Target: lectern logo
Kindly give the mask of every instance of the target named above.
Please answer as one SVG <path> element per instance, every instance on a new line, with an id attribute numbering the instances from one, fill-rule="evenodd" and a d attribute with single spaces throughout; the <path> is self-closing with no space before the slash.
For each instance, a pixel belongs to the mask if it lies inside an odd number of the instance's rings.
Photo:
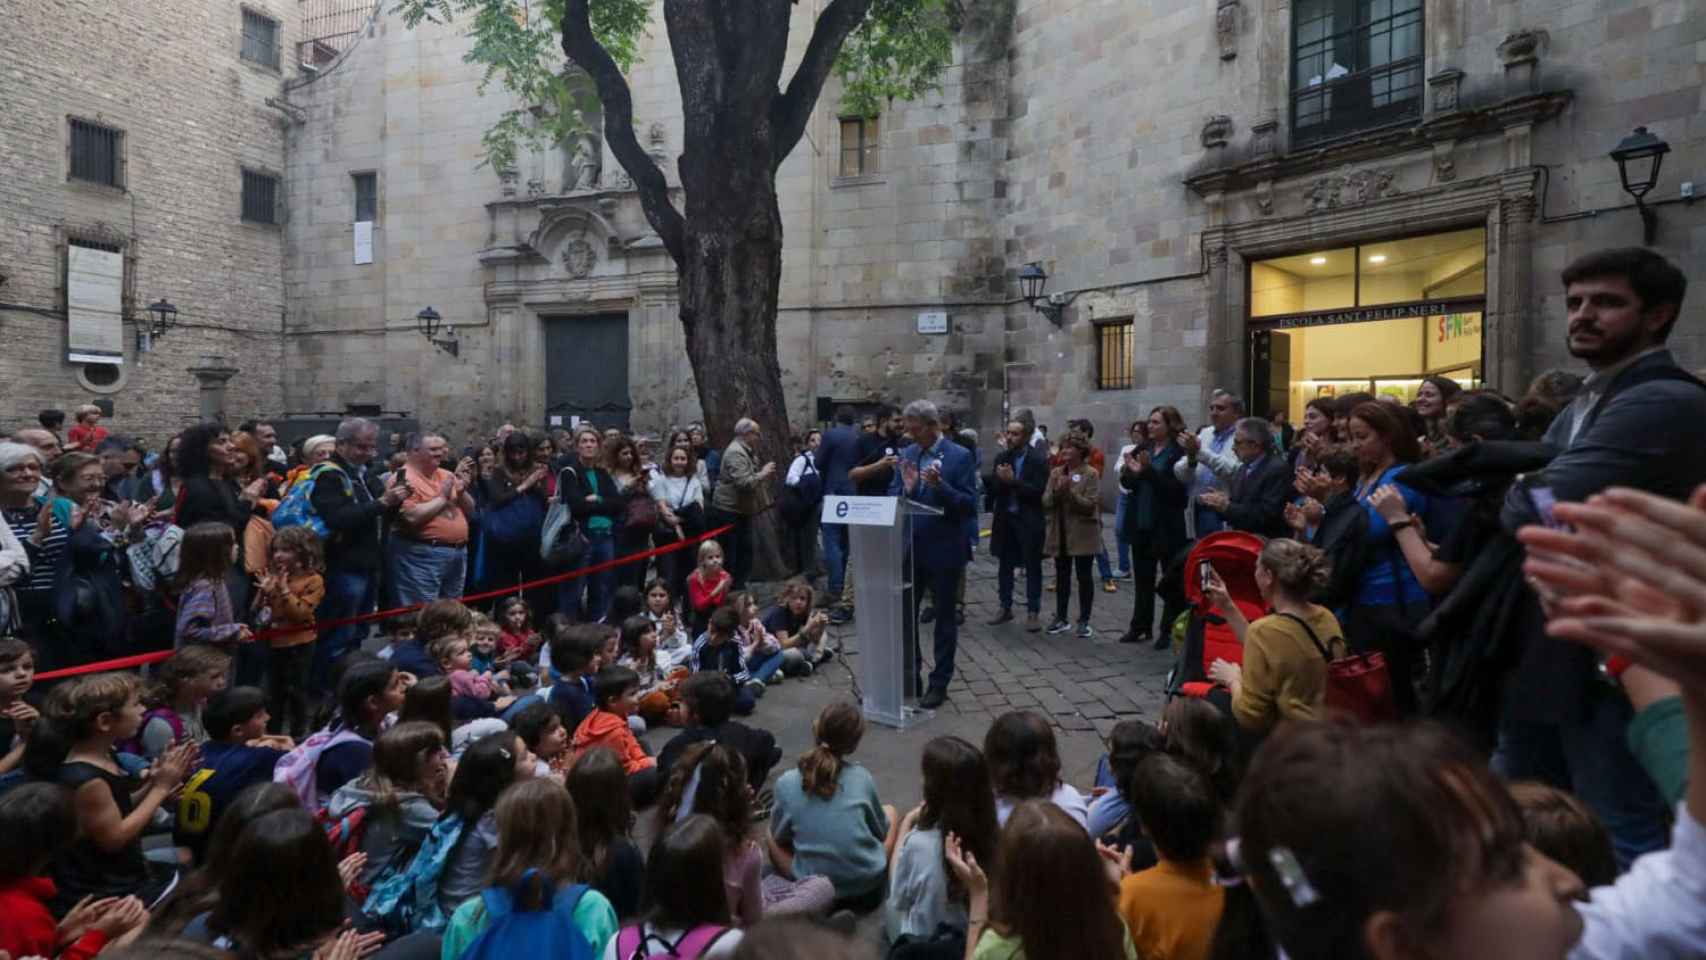
<path id="1" fill-rule="evenodd" d="M 841 501 L 835 504 L 835 513 L 838 518 L 845 518 L 849 512 L 849 504 L 845 501 Z"/>

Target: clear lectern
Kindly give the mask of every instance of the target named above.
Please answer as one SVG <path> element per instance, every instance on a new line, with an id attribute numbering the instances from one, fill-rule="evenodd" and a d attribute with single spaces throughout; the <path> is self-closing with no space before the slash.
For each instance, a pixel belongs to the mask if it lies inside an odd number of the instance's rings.
<path id="1" fill-rule="evenodd" d="M 914 574 L 907 549 L 911 516 L 940 515 L 941 509 L 902 498 L 829 495 L 823 503 L 822 523 L 848 525 L 851 569 L 855 583 L 856 631 L 859 655 L 856 673 L 863 696 L 862 709 L 868 721 L 903 729 L 930 716 L 909 702 L 915 699 L 916 629 L 911 619 L 915 614 L 908 600 Z M 952 611 L 939 611 L 938 615 L 952 615 Z"/>

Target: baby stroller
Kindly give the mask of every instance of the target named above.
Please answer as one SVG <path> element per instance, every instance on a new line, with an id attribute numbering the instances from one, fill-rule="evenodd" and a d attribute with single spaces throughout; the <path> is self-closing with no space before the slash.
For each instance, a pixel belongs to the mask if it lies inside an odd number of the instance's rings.
<path id="1" fill-rule="evenodd" d="M 1183 696 L 1206 698 L 1218 687 L 1209 677 L 1209 667 L 1218 659 L 1241 665 L 1243 649 L 1231 627 L 1223 617 L 1214 612 L 1202 589 L 1201 564 L 1206 561 L 1211 565 L 1248 621 L 1254 621 L 1266 612 L 1255 579 L 1256 563 L 1266 541 L 1258 535 L 1234 531 L 1223 531 L 1208 535 L 1197 542 L 1188 553 L 1184 569 L 1184 594 L 1189 605 L 1187 626 L 1178 661 L 1169 676 L 1168 697 Z"/>

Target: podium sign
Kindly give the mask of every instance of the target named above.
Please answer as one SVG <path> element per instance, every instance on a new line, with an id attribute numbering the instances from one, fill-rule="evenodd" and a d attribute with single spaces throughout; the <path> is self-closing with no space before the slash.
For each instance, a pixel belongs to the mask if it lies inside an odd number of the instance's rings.
<path id="1" fill-rule="evenodd" d="M 862 710 L 868 721 L 902 729 L 927 718 L 929 714 L 907 703 L 919 695 L 915 685 L 917 632 L 907 620 L 911 613 L 907 599 L 913 575 L 907 548 L 910 531 L 909 518 L 918 515 L 940 515 L 940 509 L 899 497 L 826 496 L 821 517 L 822 523 L 847 525 L 856 603 L 856 634 L 859 644 L 857 677 L 863 695 Z"/>

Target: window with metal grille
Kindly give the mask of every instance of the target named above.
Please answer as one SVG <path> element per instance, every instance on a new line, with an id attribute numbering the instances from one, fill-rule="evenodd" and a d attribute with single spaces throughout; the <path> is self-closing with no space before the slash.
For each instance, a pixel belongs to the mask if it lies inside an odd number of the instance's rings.
<path id="1" fill-rule="evenodd" d="M 115 187 L 123 187 L 122 131 L 87 121 L 71 118 L 69 122 L 69 178 Z"/>
<path id="2" fill-rule="evenodd" d="M 877 173 L 879 169 L 880 131 L 878 117 L 841 118 L 840 125 L 841 144 L 838 175 L 844 177 L 860 176 Z"/>
<path id="3" fill-rule="evenodd" d="M 245 169 L 242 173 L 242 220 L 255 223 L 274 224 L 279 222 L 277 205 L 279 180 L 276 176 Z"/>
<path id="4" fill-rule="evenodd" d="M 1128 318 L 1099 324 L 1096 328 L 1097 358 L 1096 385 L 1099 390 L 1130 389 L 1133 385 L 1133 353 L 1134 321 Z"/>
<path id="5" fill-rule="evenodd" d="M 376 220 L 377 204 L 377 192 L 376 173 L 370 172 L 352 174 L 354 193 L 354 218 L 356 222 Z"/>
<path id="6" fill-rule="evenodd" d="M 1294 44 L 1291 83 L 1293 145 L 1314 142 L 1421 115 L 1423 76 L 1423 0 L 1297 0 L 1293 5 Z"/>
<path id="7" fill-rule="evenodd" d="M 280 58 L 278 38 L 279 22 L 258 12 L 246 8 L 242 10 L 242 36 L 241 57 L 277 70 Z"/>

